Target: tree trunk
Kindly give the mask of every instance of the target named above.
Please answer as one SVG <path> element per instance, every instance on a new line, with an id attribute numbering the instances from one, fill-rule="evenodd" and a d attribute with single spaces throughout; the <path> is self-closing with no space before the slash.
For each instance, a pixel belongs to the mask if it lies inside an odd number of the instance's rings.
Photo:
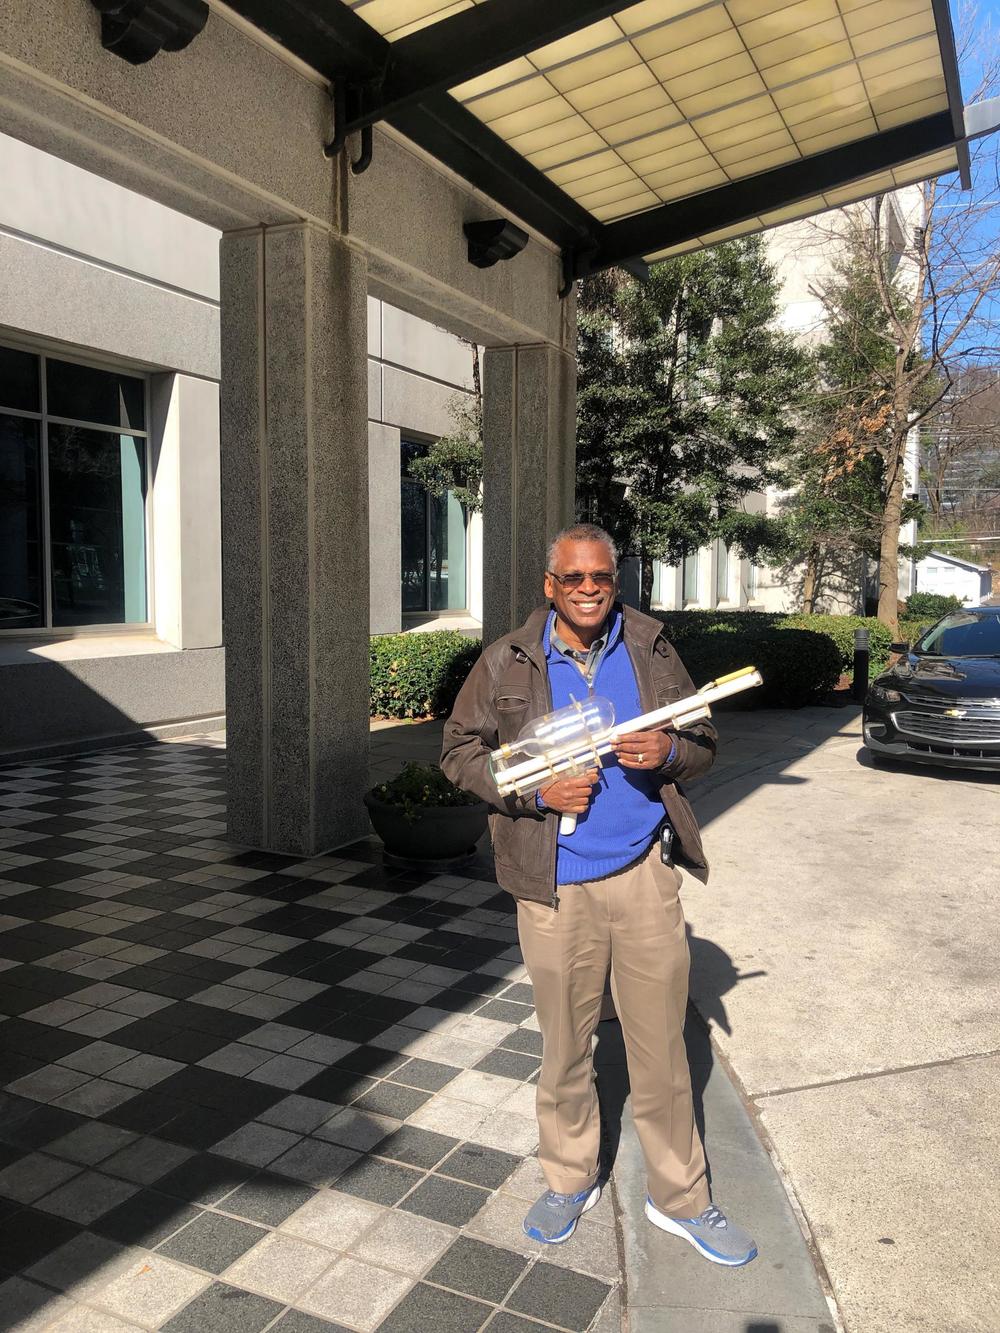
<path id="1" fill-rule="evenodd" d="M 907 432 L 905 423 L 902 428 L 897 427 L 893 434 L 886 461 L 887 487 L 880 541 L 878 619 L 890 628 L 894 636 L 898 636 L 898 606 L 899 542 L 905 478 L 905 459 Z"/>
<path id="2" fill-rule="evenodd" d="M 818 547 L 814 545 L 810 547 L 806 557 L 803 587 L 803 612 L 810 615 L 814 613 L 819 581 L 819 562 L 820 556 Z"/>
<path id="3" fill-rule="evenodd" d="M 654 578 L 653 563 L 652 558 L 642 553 L 640 557 L 640 610 L 645 613 L 650 613 Z"/>

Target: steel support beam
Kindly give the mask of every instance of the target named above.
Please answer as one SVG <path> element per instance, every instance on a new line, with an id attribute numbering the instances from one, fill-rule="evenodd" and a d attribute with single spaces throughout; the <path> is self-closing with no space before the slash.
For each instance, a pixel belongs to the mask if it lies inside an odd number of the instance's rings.
<path id="1" fill-rule="evenodd" d="M 392 113 L 450 89 L 638 3 L 638 0 L 489 0 L 441 20 L 387 46 L 385 77 L 348 119 L 348 133 L 385 118 Z"/>

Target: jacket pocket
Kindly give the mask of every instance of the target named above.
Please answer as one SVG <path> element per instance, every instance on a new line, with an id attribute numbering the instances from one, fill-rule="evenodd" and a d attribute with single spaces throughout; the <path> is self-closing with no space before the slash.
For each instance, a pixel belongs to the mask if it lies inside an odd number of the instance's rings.
<path id="1" fill-rule="evenodd" d="M 522 730 L 529 707 L 529 699 L 525 694 L 507 694 L 497 696 L 496 705 L 498 737 L 500 744 L 507 744 L 516 739 Z"/>

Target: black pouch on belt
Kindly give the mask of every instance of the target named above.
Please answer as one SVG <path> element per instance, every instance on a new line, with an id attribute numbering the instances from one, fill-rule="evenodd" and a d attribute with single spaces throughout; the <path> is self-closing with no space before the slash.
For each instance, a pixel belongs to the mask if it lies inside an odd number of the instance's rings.
<path id="1" fill-rule="evenodd" d="M 659 835 L 660 849 L 660 856 L 662 863 L 669 865 L 673 865 L 672 850 L 674 839 L 674 832 L 670 824 L 665 822 L 661 827 Z"/>

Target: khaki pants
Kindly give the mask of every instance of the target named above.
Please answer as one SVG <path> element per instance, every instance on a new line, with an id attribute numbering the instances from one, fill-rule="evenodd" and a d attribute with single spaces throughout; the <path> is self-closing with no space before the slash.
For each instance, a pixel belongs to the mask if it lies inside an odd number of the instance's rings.
<path id="1" fill-rule="evenodd" d="M 518 901 L 518 928 L 523 957 L 534 988 L 534 1000 L 543 1037 L 543 1059 L 536 1100 L 540 1142 L 539 1157 L 549 1187 L 560 1193 L 578 1193 L 596 1181 L 599 1165 L 600 1121 L 593 1069 L 592 1040 L 601 1012 L 605 980 L 610 962 L 613 994 L 626 1046 L 633 1116 L 646 1164 L 649 1193 L 655 1205 L 668 1216 L 687 1217 L 699 1214 L 710 1202 L 703 1149 L 694 1121 L 690 1074 L 682 1035 L 688 990 L 689 955 L 679 895 L 680 873 L 660 862 L 658 842 L 643 860 L 614 875 L 591 882 L 559 886 L 559 910 L 534 901 Z"/>

